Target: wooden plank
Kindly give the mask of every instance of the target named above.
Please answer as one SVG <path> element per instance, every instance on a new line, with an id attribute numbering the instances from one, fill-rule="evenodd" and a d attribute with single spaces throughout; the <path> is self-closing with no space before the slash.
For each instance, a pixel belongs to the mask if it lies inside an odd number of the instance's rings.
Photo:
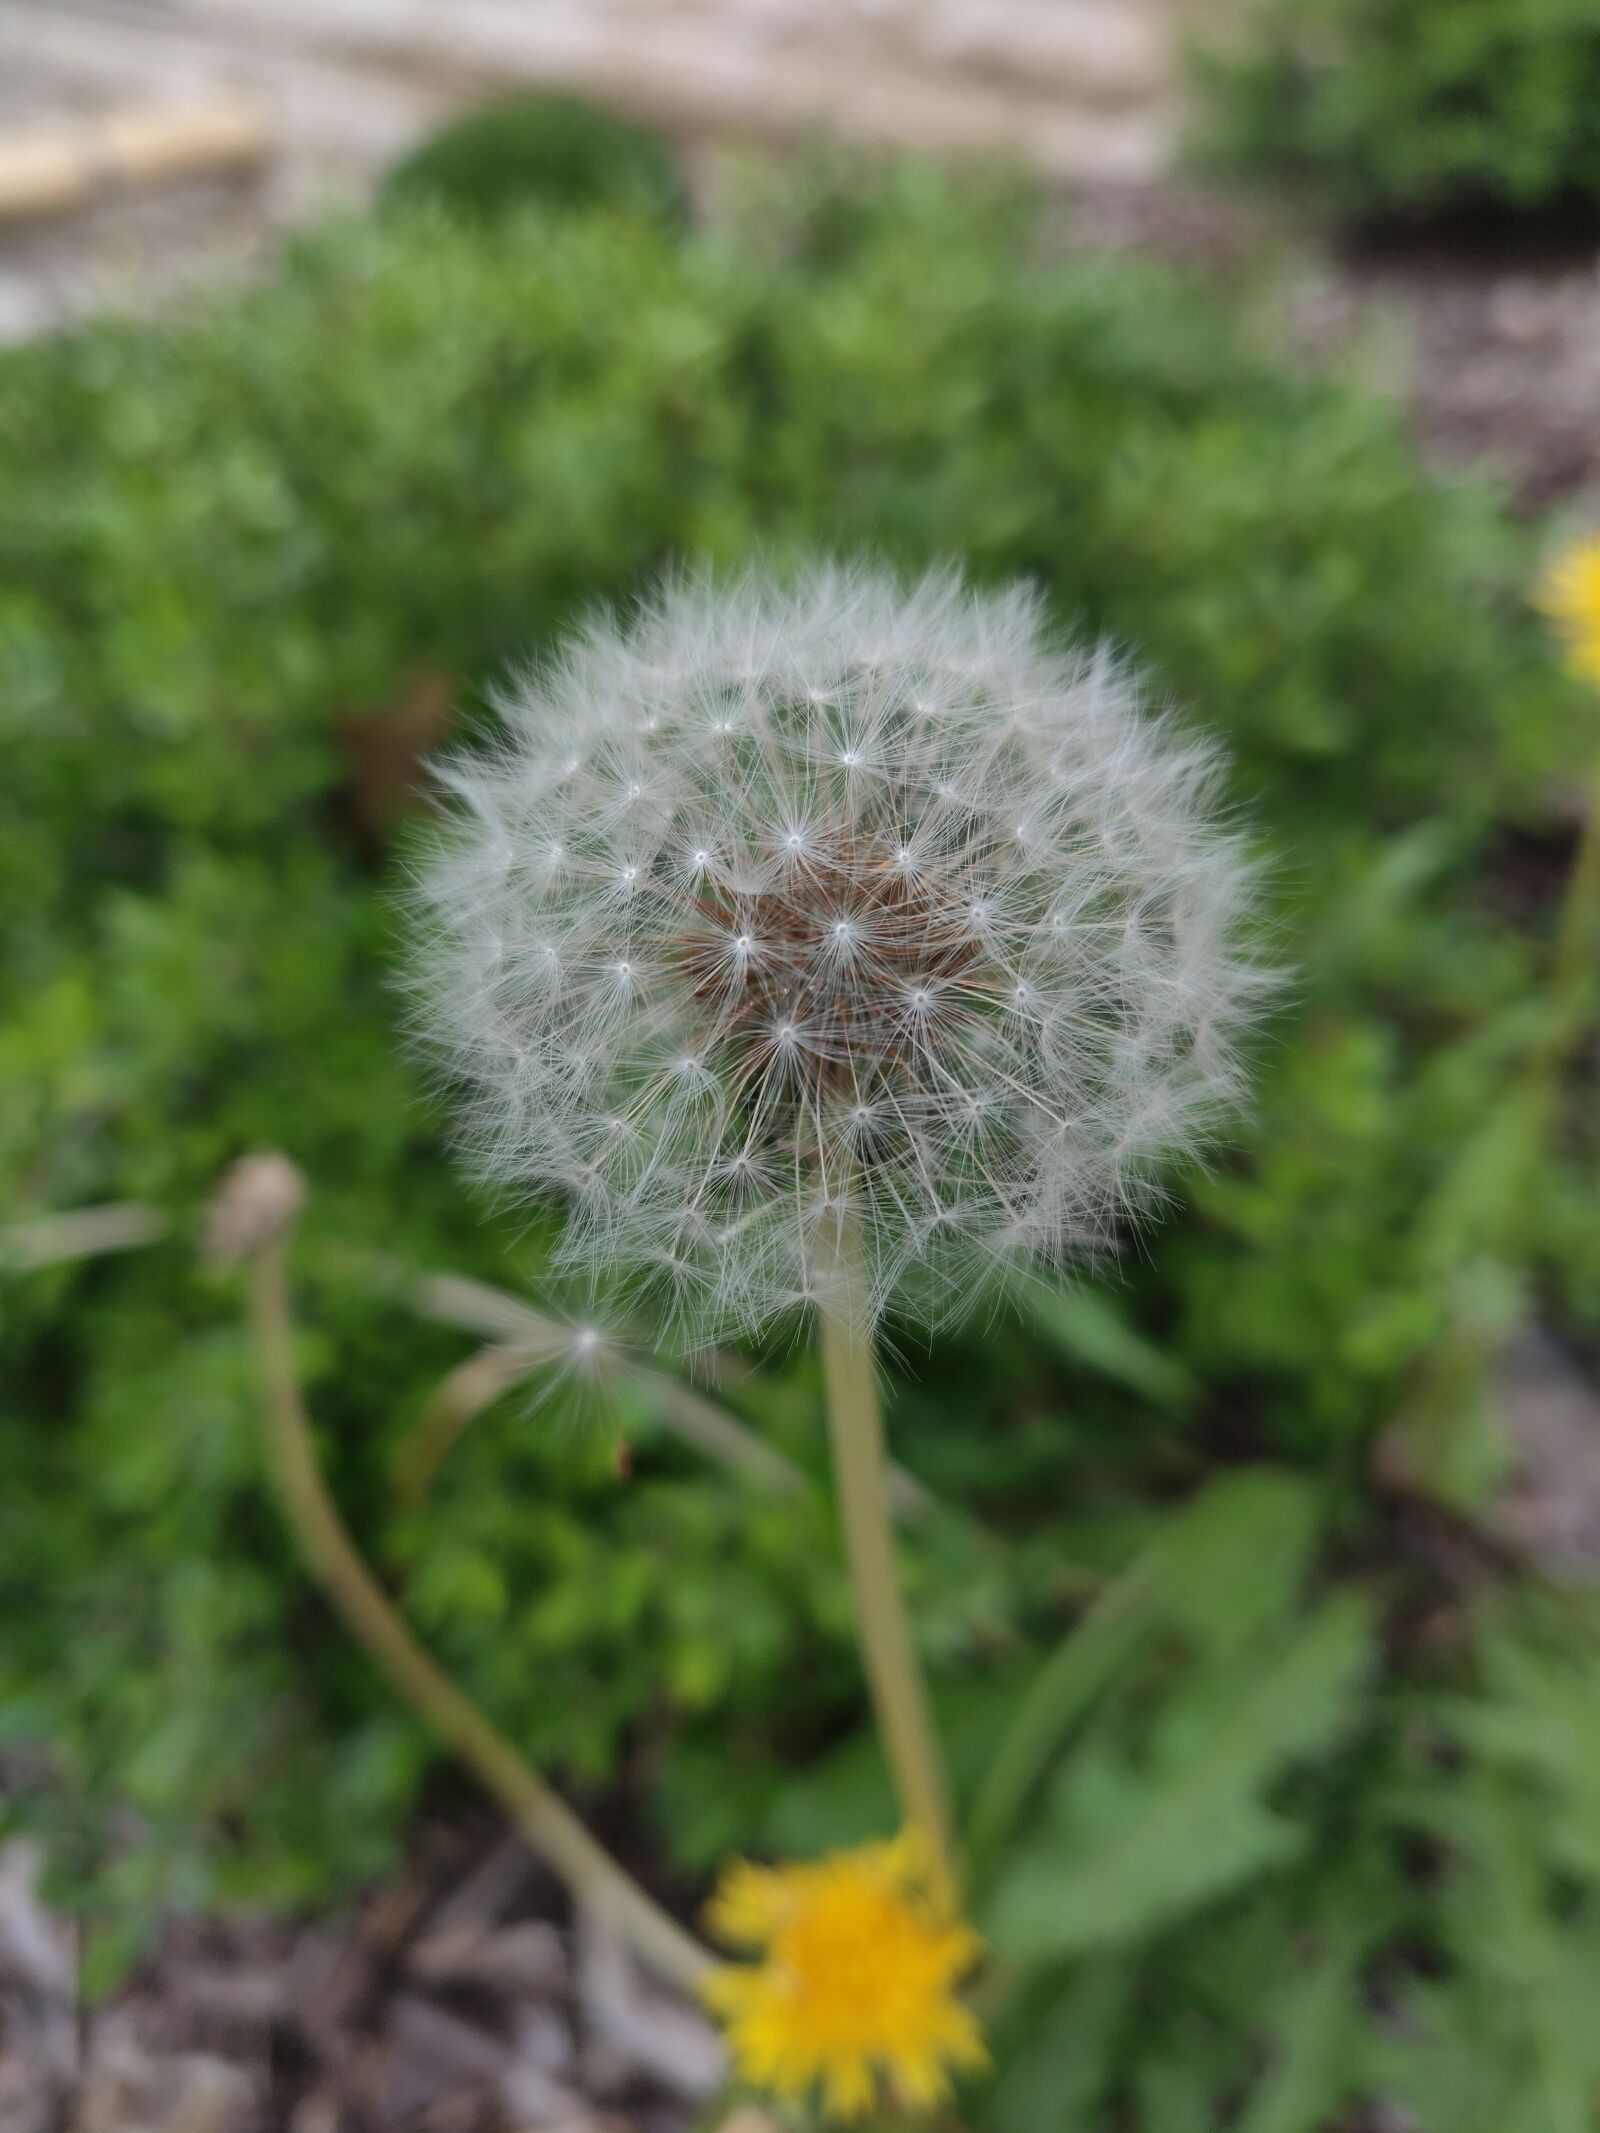
<path id="1" fill-rule="evenodd" d="M 83 153 L 81 139 L 69 132 L 55 131 L 0 139 L 0 224 L 68 213 L 87 204 L 94 195 L 93 168 Z"/>
<path id="2" fill-rule="evenodd" d="M 103 80 L 123 67 L 138 81 L 175 69 L 187 81 L 233 82 L 325 114 L 316 132 L 358 134 L 374 102 L 401 91 L 443 102 L 507 80 L 539 81 L 594 94 L 684 134 L 738 135 L 782 143 L 827 129 L 862 140 L 948 152 L 1008 150 L 1052 178 L 1137 180 L 1155 175 L 1167 160 L 1170 128 L 1156 68 L 1160 50 L 1144 0 L 1114 9 L 1107 0 L 948 1 L 934 13 L 873 16 L 835 4 L 807 19 L 784 7 L 625 5 L 616 0 L 200 0 L 9 0 L 0 22 L 0 45 L 32 47 L 59 69 L 76 65 Z M 339 90 L 349 93 L 342 126 L 327 123 Z M 292 153 L 302 122 L 284 119 Z"/>

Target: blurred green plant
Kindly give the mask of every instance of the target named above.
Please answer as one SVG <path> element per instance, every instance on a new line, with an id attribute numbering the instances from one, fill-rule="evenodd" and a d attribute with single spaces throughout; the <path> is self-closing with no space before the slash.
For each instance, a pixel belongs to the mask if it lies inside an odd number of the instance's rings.
<path id="1" fill-rule="evenodd" d="M 606 206 L 680 225 L 688 219 L 688 198 L 679 158 L 659 134 L 581 98 L 554 92 L 527 92 L 474 108 L 434 132 L 395 166 L 383 185 L 383 203 L 406 209 L 430 203 L 471 222 L 489 223 L 539 203 L 557 209 L 587 209 Z"/>
<path id="2" fill-rule="evenodd" d="M 229 1297 L 185 1260 L 192 1210 L 233 1155 L 281 1144 L 317 1187 L 301 1250 L 302 1365 L 337 1500 L 421 1635 L 503 1731 L 581 1790 L 636 1772 L 679 1866 L 696 1873 L 739 1843 L 807 1851 L 887 1824 L 848 1646 L 848 1599 L 821 1497 L 708 1464 L 625 1389 L 596 1430 L 565 1395 L 488 1406 L 409 1502 L 391 1472 L 463 1343 L 413 1312 L 409 1267 L 536 1285 L 543 1235 L 472 1204 L 395 1032 L 390 906 L 417 762 L 481 678 L 677 555 L 876 548 L 903 564 L 959 553 L 979 578 L 1036 575 L 1066 622 L 1116 631 L 1236 750 L 1241 792 L 1283 859 L 1274 895 L 1296 993 L 1266 1043 L 1256 1126 L 1118 1278 L 912 1361 L 891 1416 L 900 1455 L 939 1500 L 904 1545 L 958 1787 L 971 1785 L 1021 1687 L 1032 1717 L 990 1818 L 996 1867 L 981 1919 L 1015 1964 L 994 2125 L 1189 2128 L 1312 2133 L 1353 2096 L 1404 2092 L 1425 2128 L 1570 2133 L 1595 2070 L 1572 2000 L 1594 1971 L 1595 1872 L 1581 1845 L 1592 1608 L 1472 1589 L 1473 1548 L 1400 1547 L 1368 1454 L 1447 1335 L 1475 1337 L 1450 1420 L 1468 1407 L 1497 1332 L 1528 1305 L 1592 1350 L 1600 1291 L 1594 1117 L 1572 1104 L 1533 1174 L 1483 1126 L 1525 1060 L 1566 844 L 1553 781 L 1593 756 L 1595 715 L 1523 609 L 1530 545 L 1481 490 L 1426 479 L 1392 410 L 1358 384 L 1285 365 L 1258 293 L 1130 260 L 1049 260 L 1016 200 L 898 170 L 862 186 L 794 180 L 726 237 L 679 239 L 648 215 L 521 213 L 486 231 L 422 210 L 329 224 L 259 283 L 150 327 L 109 321 L 0 360 L 1 907 L 9 952 L 0 1040 L 0 1170 L 14 1221 L 110 1201 L 152 1202 L 172 1240 L 5 1275 L 0 1498 L 0 1757 L 14 1811 L 48 1822 L 107 1971 L 161 1906 L 233 1897 L 299 1902 L 382 1864 L 418 1798 L 427 1746 L 330 1629 L 261 1497 L 247 1363 Z M 821 1473 L 816 1384 L 804 1359 L 778 1357 L 723 1399 L 804 1473 Z M 1512 1741 L 1537 1680 L 1548 1750 Z"/>
<path id="3" fill-rule="evenodd" d="M 1219 39 L 1202 44 L 1195 55 L 1201 96 L 1193 146 L 1202 165 L 1226 174 L 1288 183 L 1343 217 L 1417 219 L 1488 210 L 1519 217 L 1600 211 L 1600 23 L 1587 0 L 1265 0 Z"/>

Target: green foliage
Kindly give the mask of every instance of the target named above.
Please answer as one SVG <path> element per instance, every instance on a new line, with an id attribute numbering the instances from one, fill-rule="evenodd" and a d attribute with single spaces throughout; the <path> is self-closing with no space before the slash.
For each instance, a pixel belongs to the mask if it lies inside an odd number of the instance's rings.
<path id="1" fill-rule="evenodd" d="M 1369 1607 L 1352 1591 L 1323 1599 L 1302 1619 L 1298 1607 L 1312 1564 L 1316 1503 L 1306 1486 L 1281 1475 L 1246 1472 L 1219 1482 L 1170 1520 L 1046 1668 L 1057 1691 L 1067 1677 L 1059 1658 L 1086 1654 L 1116 1612 L 1118 1648 L 1095 1659 L 1090 1693 L 1056 1701 L 1058 1770 L 1033 1823 L 1001 1851 L 980 1884 L 979 1913 L 1003 1957 L 1047 1970 L 1075 1960 L 1068 2002 L 1100 1971 L 1129 1979 L 1131 1951 L 1180 1941 L 1173 1929 L 1197 1912 L 1207 1923 L 1195 1941 L 1214 1950 L 1226 1899 L 1253 1889 L 1259 1902 L 1239 1913 L 1241 1936 L 1270 1932 L 1290 1863 L 1304 1858 L 1318 1832 L 1275 1806 L 1294 1768 L 1327 1751 L 1360 1715 L 1360 1679 L 1372 1662 Z M 1311 2126 L 1340 2096 L 1350 2061 L 1337 2036 L 1354 1953 L 1341 1926 L 1308 1964 L 1243 2008 L 1219 1993 L 1231 2052 L 1254 2025 L 1282 2020 L 1275 2061 L 1238 2122 L 1256 2128 Z M 1169 2058 L 1160 2037 L 1146 2067 L 1129 2067 L 1139 2050 L 1130 2037 L 1083 2090 L 1083 2125 L 1120 2085 L 1143 2086 L 1158 2123 L 1215 2125 L 1221 2089 L 1205 2059 Z M 997 2090 L 994 2124 L 1019 2125 L 1064 2046 L 1059 2027 L 1072 2019 L 1058 2004 L 1019 2050 Z M 1211 1992 L 1227 1977 L 1225 1958 L 1212 1973 Z"/>
<path id="2" fill-rule="evenodd" d="M 1365 1648 L 1365 1620 L 1355 1605 L 1331 1602 L 1289 1640 L 1274 1639 L 1233 1662 L 1193 1667 L 1163 1713 L 1161 1725 L 1142 1739 L 1138 1764 L 1106 1745 L 1073 1758 L 1050 1803 L 1050 1822 L 1039 1841 L 1017 1847 L 994 1899 L 992 1928 L 999 1943 L 1030 1957 L 1061 1955 L 1136 1937 L 1155 1921 L 1208 1901 L 1290 1855 L 1294 1833 L 1261 1803 L 1260 1795 L 1288 1764 L 1321 1748 L 1351 1710 Z"/>
<path id="3" fill-rule="evenodd" d="M 1529 545 L 1479 490 L 1428 482 L 1391 411 L 1357 383 L 1284 367 L 1260 295 L 1143 264 L 1043 258 L 1017 205 L 908 174 L 786 197 L 727 238 L 679 238 L 651 214 L 523 212 L 486 229 L 403 209 L 315 232 L 259 283 L 152 328 L 108 322 L 0 360 L 1 915 L 9 951 L 0 1045 L 0 1164 L 11 1220 L 108 1199 L 148 1198 L 174 1217 L 170 1243 L 5 1280 L 0 1486 L 0 1755 L 94 1921 L 121 1934 L 164 1901 L 302 1900 L 381 1862 L 430 1763 L 296 1569 L 262 1486 L 234 1294 L 191 1259 L 199 1202 L 238 1152 L 283 1145 L 315 1187 L 296 1269 L 309 1397 L 336 1495 L 412 1620 L 497 1723 L 580 1790 L 638 1769 L 678 1862 L 699 1870 L 735 1844 L 813 1845 L 884 1822 L 834 1538 L 821 1494 L 768 1498 L 630 1412 L 631 1477 L 567 1395 L 507 1398 L 471 1426 L 420 1509 L 392 1490 L 395 1453 L 463 1341 L 408 1311 L 397 1265 L 537 1285 L 546 1233 L 474 1202 L 398 1035 L 393 906 L 418 751 L 481 713 L 475 690 L 598 597 L 625 596 L 674 555 L 875 548 L 909 567 L 956 552 L 982 580 L 1033 574 L 1066 623 L 1116 632 L 1236 751 L 1238 796 L 1274 857 L 1268 892 L 1295 990 L 1263 1044 L 1260 1110 L 1120 1275 L 909 1359 L 893 1412 L 898 1451 L 940 1501 L 906 1536 L 906 1570 L 967 1799 L 1002 1737 L 1014 1777 L 990 1810 L 981 1904 L 1016 1968 L 993 2125 L 1312 2133 L 1357 2095 L 1404 2089 L 1427 2133 L 1490 2121 L 1422 2067 L 1471 2049 L 1506 2127 L 1566 2133 L 1590 2047 L 1546 1977 L 1590 1978 L 1599 1840 L 1576 1630 L 1463 1621 L 1451 1648 L 1409 1634 L 1428 1566 L 1386 1556 L 1366 1458 L 1440 1348 L 1535 1291 L 1554 1322 L 1592 1340 L 1600 1261 L 1590 1170 L 1515 1160 L 1516 1135 L 1489 1130 L 1515 1084 L 1546 913 L 1517 910 L 1502 867 L 1508 823 L 1537 850 L 1548 782 L 1595 746 L 1593 711 L 1557 674 L 1522 604 Z M 779 1355 L 729 1399 L 808 1473 L 822 1460 L 810 1360 Z"/>
<path id="4" fill-rule="evenodd" d="M 579 98 L 549 91 L 512 95 L 472 110 L 436 131 L 394 168 L 384 185 L 384 202 L 399 207 L 433 204 L 467 220 L 488 224 L 537 203 L 568 210 L 608 206 L 679 225 L 688 215 L 683 176 L 671 147 L 657 133 Z"/>
<path id="5" fill-rule="evenodd" d="M 999 2019 L 997 2079 L 975 2122 L 998 2133 L 1044 2124 L 1085 2133 L 1132 2121 L 1157 2133 L 1226 2126 L 1240 2133 L 1325 2133 L 1360 2101 L 1380 2097 L 1427 2133 L 1516 2126 L 1532 2133 L 1592 2133 L 1600 2055 L 1592 2015 L 1600 1950 L 1600 1877 L 1593 1851 L 1592 1685 L 1600 1620 L 1593 1601 L 1485 1603 L 1475 1625 L 1485 1678 L 1471 1697 L 1393 1674 L 1383 1699 L 1356 1696 L 1355 1667 L 1376 1662 L 1351 1595 L 1295 1597 L 1314 1561 L 1303 1544 L 1256 1579 L 1240 1567 L 1237 1604 L 1211 1608 L 1218 1548 L 1231 1532 L 1243 1567 L 1273 1500 L 1290 1503 L 1282 1478 L 1246 1475 L 1219 1483 L 1166 1524 L 1145 1556 L 1147 1640 L 1077 1719 L 1039 1816 L 1004 1860 L 987 1921 L 1015 1988 Z M 1189 1663 L 1175 1663 L 1173 1638 L 1190 1646 Z"/>
<path id="6" fill-rule="evenodd" d="M 1267 0 L 1229 44 L 1198 57 L 1204 104 L 1195 146 L 1203 162 L 1230 173 L 1288 182 L 1343 216 L 1419 216 L 1487 209 L 1522 215 L 1600 208 L 1600 22 L 1588 0 Z"/>

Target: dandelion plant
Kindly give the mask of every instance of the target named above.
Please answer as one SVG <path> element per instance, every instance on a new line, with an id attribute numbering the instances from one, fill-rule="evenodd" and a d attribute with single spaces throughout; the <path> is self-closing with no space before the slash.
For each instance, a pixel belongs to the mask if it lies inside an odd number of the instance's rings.
<path id="1" fill-rule="evenodd" d="M 624 619 L 601 615 L 502 695 L 496 739 L 443 767 L 453 820 L 419 882 L 418 1029 L 463 1094 L 462 1139 L 497 1186 L 565 1206 L 557 1267 L 652 1302 L 687 1345 L 810 1319 L 819 1327 L 841 1513 L 869 1682 L 900 1803 L 946 1901 L 956 1884 L 945 1785 L 893 1566 L 874 1354 L 885 1320 L 924 1330 L 1007 1293 L 1030 1267 L 1082 1264 L 1155 1194 L 1162 1162 L 1194 1147 L 1241 1093 L 1238 1041 L 1263 980 L 1242 939 L 1252 877 L 1237 837 L 1218 823 L 1218 752 L 1145 704 L 1137 675 L 1109 650 L 1059 647 L 1031 591 L 975 592 L 947 569 L 906 588 L 884 570 L 819 564 L 791 583 L 681 575 Z"/>

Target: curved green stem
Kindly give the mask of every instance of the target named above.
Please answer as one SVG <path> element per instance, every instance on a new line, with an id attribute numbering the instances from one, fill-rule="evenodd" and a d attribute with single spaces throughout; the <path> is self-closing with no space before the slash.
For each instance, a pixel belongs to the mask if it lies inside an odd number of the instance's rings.
<path id="1" fill-rule="evenodd" d="M 398 1507 L 415 1510 L 428 1496 L 443 1462 L 471 1421 L 505 1393 L 543 1367 L 546 1359 L 529 1357 L 525 1351 L 505 1346 L 487 1346 L 451 1370 L 436 1388 L 419 1417 L 400 1444 L 392 1469 L 392 1490 Z"/>
<path id="2" fill-rule="evenodd" d="M 837 1266 L 848 1277 L 838 1307 L 822 1314 L 821 1341 L 832 1453 L 861 1646 L 877 1724 L 902 1813 L 926 1844 L 936 1892 L 953 1906 L 956 1889 L 947 1789 L 925 1689 L 895 1568 L 883 1425 L 872 1345 L 865 1332 L 859 1257 L 847 1239 Z"/>
<path id="3" fill-rule="evenodd" d="M 70 1210 L 0 1227 L 0 1268 L 12 1271 L 31 1271 L 74 1260 L 139 1248 L 164 1238 L 172 1225 L 163 1211 L 142 1202 L 122 1202 Z"/>
<path id="4" fill-rule="evenodd" d="M 1148 1631 L 1155 1564 L 1148 1553 L 1101 1593 L 1045 1661 L 1012 1712 L 965 1822 L 967 1856 L 976 1874 L 1000 1854 L 1018 1818 L 1069 1733 L 1105 1687 L 1134 1656 Z"/>
<path id="5" fill-rule="evenodd" d="M 406 1628 L 354 1546 L 324 1484 L 310 1437 L 294 1362 L 284 1235 L 280 1232 L 250 1250 L 247 1260 L 249 1318 L 263 1392 L 262 1419 L 273 1475 L 287 1521 L 311 1572 L 346 1625 L 403 1699 L 462 1758 L 577 1897 L 607 1919 L 661 1977 L 692 1990 L 713 1960 L 707 1951 L 623 1871 L 558 1796 L 465 1696 Z"/>

